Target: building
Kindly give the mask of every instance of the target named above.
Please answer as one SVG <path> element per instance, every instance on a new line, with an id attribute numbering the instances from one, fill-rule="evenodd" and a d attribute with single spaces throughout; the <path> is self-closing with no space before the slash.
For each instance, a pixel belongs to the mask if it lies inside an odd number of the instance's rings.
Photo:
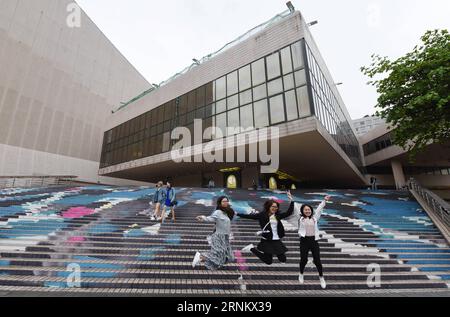
<path id="1" fill-rule="evenodd" d="M 249 188 L 255 185 L 273 188 L 299 186 L 328 186 L 357 187 L 366 185 L 360 147 L 349 114 L 303 17 L 298 11 L 292 11 L 269 23 L 256 34 L 252 34 L 219 54 L 195 65 L 189 71 L 158 88 L 143 94 L 112 115 L 106 124 L 102 153 L 100 175 L 150 182 L 172 178 L 177 186 L 202 186 L 212 178 L 217 186 Z M 277 127 L 279 131 L 279 167 L 272 173 L 261 173 L 262 159 L 251 163 L 217 162 L 207 164 L 203 161 L 175 163 L 173 157 L 171 131 L 178 126 L 187 127 L 194 135 L 196 118 L 205 127 L 217 126 L 223 128 L 233 126 L 259 130 L 268 127 Z M 219 135 L 195 138 L 189 157 L 201 157 L 210 143 L 216 143 L 215 149 L 238 150 L 238 146 L 227 143 L 233 137 L 246 135 L 238 130 L 227 134 L 226 141 Z M 255 141 L 251 136 L 245 139 L 245 151 L 247 155 Z"/>
<path id="2" fill-rule="evenodd" d="M 392 132 L 386 124 L 384 124 L 372 130 L 359 138 L 359 142 L 363 145 L 364 163 L 368 175 L 373 176 L 377 178 L 379 186 L 392 187 L 399 189 L 405 186 L 408 179 L 414 178 L 423 186 L 433 191 L 446 200 L 450 200 L 450 142 L 443 144 L 432 144 L 426 147 L 424 151 L 418 155 L 413 162 L 409 159 L 408 151 L 392 143 Z"/>
<path id="3" fill-rule="evenodd" d="M 128 100 L 142 91 L 148 89 L 150 85 L 74 2 L 69 0 L 38 0 L 30 1 L 8 0 L 0 3 L 0 176 L 67 175 L 78 176 L 79 181 L 114 184 L 119 180 L 102 177 L 98 175 L 101 148 L 105 124 L 113 109 L 121 102 Z M 79 21 L 72 21 L 71 16 Z"/>
<path id="4" fill-rule="evenodd" d="M 364 118 L 353 120 L 353 125 L 354 125 L 357 137 L 359 137 L 365 134 L 375 128 L 386 123 L 385 120 L 379 117 L 375 116 L 365 116 Z"/>

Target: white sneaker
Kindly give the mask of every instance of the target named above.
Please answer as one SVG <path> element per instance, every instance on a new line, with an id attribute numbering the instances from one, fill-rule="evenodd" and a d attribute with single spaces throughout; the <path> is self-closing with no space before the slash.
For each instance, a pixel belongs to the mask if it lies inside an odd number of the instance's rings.
<path id="1" fill-rule="evenodd" d="M 157 219 L 153 216 L 151 216 L 150 220 L 153 221 L 155 221 Z"/>
<path id="2" fill-rule="evenodd" d="M 300 284 L 304 284 L 304 275 L 303 274 L 299 274 L 299 278 L 298 279 Z"/>
<path id="3" fill-rule="evenodd" d="M 194 258 L 192 263 L 192 267 L 194 268 L 200 263 L 201 259 L 201 254 L 198 252 L 197 252 Z"/>
<path id="4" fill-rule="evenodd" d="M 323 290 L 324 289 L 326 288 L 326 283 L 324 278 L 322 277 L 318 278 L 320 279 L 320 283 Z"/>
<path id="5" fill-rule="evenodd" d="M 251 252 L 251 249 L 255 248 L 253 244 L 251 244 L 247 246 L 242 249 L 242 252 Z"/>

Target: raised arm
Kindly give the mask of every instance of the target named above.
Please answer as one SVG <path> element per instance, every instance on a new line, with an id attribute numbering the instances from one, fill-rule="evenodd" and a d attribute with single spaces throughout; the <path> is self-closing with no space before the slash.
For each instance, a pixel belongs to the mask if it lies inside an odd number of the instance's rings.
<path id="1" fill-rule="evenodd" d="M 317 208 L 315 212 L 314 217 L 315 217 L 318 222 L 320 218 L 323 210 L 326 205 L 326 202 L 330 200 L 331 196 L 326 196 L 324 200 L 320 204 Z"/>
<path id="2" fill-rule="evenodd" d="M 293 213 L 294 212 L 295 202 L 291 201 L 290 205 L 287 211 L 283 213 L 279 214 L 279 218 L 280 220 L 283 219 L 290 217 Z"/>
<path id="3" fill-rule="evenodd" d="M 208 216 L 199 216 L 196 218 L 198 221 L 205 222 L 216 222 L 216 221 L 218 217 L 218 211 L 215 211 L 214 213 L 207 217 Z"/>
<path id="4" fill-rule="evenodd" d="M 247 219 L 254 220 L 258 220 L 259 218 L 260 213 L 258 212 L 253 212 L 249 214 L 240 214 L 236 213 L 236 215 L 242 218 Z"/>

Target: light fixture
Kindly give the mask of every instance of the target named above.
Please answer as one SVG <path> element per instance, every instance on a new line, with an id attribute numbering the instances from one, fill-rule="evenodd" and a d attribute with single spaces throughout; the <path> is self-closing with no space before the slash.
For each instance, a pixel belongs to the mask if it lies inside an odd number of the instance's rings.
<path id="1" fill-rule="evenodd" d="M 295 12 L 295 8 L 292 3 L 291 1 L 287 2 L 286 4 L 289 9 L 291 13 L 294 12 Z"/>
<path id="2" fill-rule="evenodd" d="M 200 63 L 197 59 L 193 58 L 192 60 L 193 60 L 195 64 L 200 65 Z"/>
<path id="3" fill-rule="evenodd" d="M 309 26 L 309 27 L 314 25 L 318 24 L 318 21 L 316 20 L 314 21 L 313 21 L 309 23 L 306 24 Z"/>
<path id="4" fill-rule="evenodd" d="M 337 82 L 339 83 L 335 83 L 335 86 L 339 86 L 344 84 L 341 82 Z"/>

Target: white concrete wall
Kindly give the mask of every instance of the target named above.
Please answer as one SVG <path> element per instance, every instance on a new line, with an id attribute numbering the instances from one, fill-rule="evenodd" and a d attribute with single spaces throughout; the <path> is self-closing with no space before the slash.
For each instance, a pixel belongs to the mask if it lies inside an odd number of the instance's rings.
<path id="1" fill-rule="evenodd" d="M 97 178 L 103 134 L 103 128 L 112 109 L 146 89 L 150 85 L 121 54 L 86 15 L 81 13 L 81 28 L 71 28 L 65 23 L 68 15 L 67 6 L 72 0 L 0 0 L 0 173 L 16 175 L 58 173 L 78 175 L 85 181 L 95 182 Z"/>

